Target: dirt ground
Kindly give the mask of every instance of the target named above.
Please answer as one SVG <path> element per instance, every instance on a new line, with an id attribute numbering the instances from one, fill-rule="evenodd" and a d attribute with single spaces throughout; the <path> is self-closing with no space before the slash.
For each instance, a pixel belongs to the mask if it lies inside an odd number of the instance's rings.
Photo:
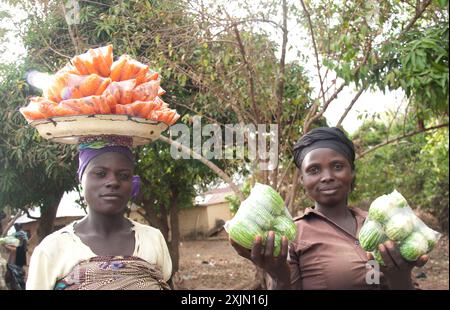
<path id="1" fill-rule="evenodd" d="M 415 275 L 417 281 L 422 289 L 437 290 L 449 290 L 449 239 L 448 235 L 441 237 L 436 247 L 430 254 L 430 259 L 424 267 L 413 270 L 413 274 Z"/>
<path id="2" fill-rule="evenodd" d="M 187 241 L 183 241 L 180 245 L 180 270 L 175 278 L 175 282 L 180 289 L 202 289 L 223 290 L 244 289 L 250 285 L 253 281 L 256 270 L 252 263 L 236 254 L 233 248 L 229 244 L 227 239 L 210 239 L 209 240 Z"/>
<path id="3" fill-rule="evenodd" d="M 180 289 L 204 289 L 223 290 L 244 289 L 248 288 L 253 281 L 255 273 L 255 267 L 247 260 L 237 255 L 229 244 L 227 240 L 223 239 L 215 239 L 191 241 L 182 241 L 180 248 L 180 270 L 175 278 L 175 282 Z M 430 254 L 431 260 L 423 267 L 414 269 L 413 274 L 422 289 L 435 289 L 449 290 L 449 240 L 448 236 L 444 236 L 440 240 L 437 246 Z"/>

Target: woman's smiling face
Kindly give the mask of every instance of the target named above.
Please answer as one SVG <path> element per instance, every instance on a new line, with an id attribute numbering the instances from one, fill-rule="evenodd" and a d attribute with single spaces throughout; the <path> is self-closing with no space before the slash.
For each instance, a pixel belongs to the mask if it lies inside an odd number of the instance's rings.
<path id="1" fill-rule="evenodd" d="M 349 162 L 345 156 L 335 150 L 328 148 L 318 148 L 307 153 L 302 162 L 301 169 L 301 182 L 309 196 L 320 205 L 332 207 L 346 201 L 349 194 L 352 188 L 352 184 L 355 174 Z"/>

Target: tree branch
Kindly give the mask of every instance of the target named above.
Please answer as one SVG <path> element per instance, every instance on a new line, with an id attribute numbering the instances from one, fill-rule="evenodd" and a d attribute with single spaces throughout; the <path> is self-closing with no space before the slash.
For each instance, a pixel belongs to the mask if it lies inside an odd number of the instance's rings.
<path id="1" fill-rule="evenodd" d="M 28 218 L 36 220 L 40 220 L 41 218 L 42 217 L 37 217 L 31 216 L 28 210 L 29 209 L 24 208 L 20 208 L 24 213 L 25 211 L 25 215 L 26 214 Z"/>
<path id="2" fill-rule="evenodd" d="M 256 100 L 255 89 L 255 85 L 254 79 L 253 77 L 254 73 L 249 62 L 248 62 L 246 53 L 245 48 L 242 41 L 239 30 L 238 30 L 236 22 L 231 20 L 231 19 L 228 14 L 229 13 L 226 13 L 229 19 L 233 24 L 233 30 L 235 34 L 236 38 L 238 42 L 240 52 L 243 59 L 244 64 L 247 69 L 247 77 L 250 88 L 249 89 L 249 94 L 252 106 L 253 111 L 255 116 L 256 123 L 258 124 L 262 123 L 260 121 L 259 111 L 257 107 Z"/>
<path id="3" fill-rule="evenodd" d="M 276 186 L 276 191 L 278 191 L 283 182 L 286 175 L 290 168 L 292 163 L 293 163 L 293 157 L 289 162 L 279 182 Z"/>
<path id="4" fill-rule="evenodd" d="M 191 79 L 197 87 L 201 88 L 203 87 L 209 90 L 209 92 L 213 94 L 224 103 L 229 103 L 233 109 L 240 119 L 240 121 L 244 119 L 243 116 L 245 113 L 240 106 L 235 104 L 237 100 L 232 100 L 224 98 L 220 90 L 216 91 L 220 87 L 214 87 L 208 84 L 203 80 L 192 70 L 188 68 L 183 68 L 177 63 L 168 58 L 165 60 L 176 69 L 180 72 L 190 77 Z M 253 118 L 251 115 L 247 118 L 251 119 Z M 256 120 L 253 120 L 254 123 L 257 123 Z"/>
<path id="5" fill-rule="evenodd" d="M 405 138 L 429 131 L 438 129 L 444 127 L 448 127 L 450 123 L 444 123 L 446 124 L 442 124 L 420 130 L 414 131 L 400 136 L 393 139 L 389 139 L 386 141 L 376 145 L 365 151 L 357 155 L 356 159 L 359 159 L 363 157 L 369 153 L 374 151 L 379 148 L 384 146 L 398 141 Z"/>
<path id="6" fill-rule="evenodd" d="M 216 165 L 191 149 L 167 137 L 161 135 L 159 139 L 162 141 L 167 143 L 181 150 L 185 153 L 194 158 L 198 158 L 198 160 L 204 164 L 216 173 L 223 180 L 228 183 L 234 192 L 239 198 L 242 202 L 245 199 L 243 194 L 238 187 L 226 173 Z"/>
<path id="7" fill-rule="evenodd" d="M 319 63 L 319 57 L 316 42 L 312 23 L 310 14 L 306 7 L 306 6 L 303 0 L 300 0 L 302 6 L 305 14 L 308 20 L 308 24 L 310 32 L 313 45 L 314 53 L 315 53 L 317 72 L 318 70 L 318 75 L 320 83 L 320 91 L 322 94 L 322 98 L 324 106 L 325 106 L 325 93 L 323 87 L 323 83 L 324 83 L 321 75 L 320 70 L 321 67 Z"/>
<path id="8" fill-rule="evenodd" d="M 81 52 L 81 50 L 77 40 L 74 32 L 70 24 L 68 23 L 67 23 L 69 35 L 74 46 L 76 54 L 80 54 Z M 62 5 L 61 5 L 64 16 L 66 16 L 66 10 L 65 5 L 63 2 Z"/>
<path id="9" fill-rule="evenodd" d="M 345 119 L 349 112 L 353 107 L 353 106 L 363 92 L 366 90 L 367 86 L 364 86 L 359 90 L 352 100 L 349 105 L 346 109 L 336 125 L 336 127 L 340 127 L 344 119 Z"/>
<path id="10" fill-rule="evenodd" d="M 407 25 L 402 31 L 399 35 L 399 38 L 409 31 L 410 29 L 422 15 L 423 13 L 426 9 L 431 3 L 433 1 L 429 0 L 425 0 L 424 2 L 420 3 L 419 7 L 416 7 L 416 12 L 414 16 Z"/>
<path id="11" fill-rule="evenodd" d="M 288 199 L 288 209 L 292 216 L 294 216 L 293 214 L 294 208 L 295 198 L 298 186 L 300 174 L 300 170 L 297 168 L 295 168 L 294 174 L 293 178 L 291 191 L 289 192 Z"/>
<path id="12" fill-rule="evenodd" d="M 325 112 L 332 101 L 337 98 L 338 94 L 342 91 L 344 87 L 348 85 L 348 83 L 344 82 L 332 95 L 325 103 L 324 106 L 320 112 L 308 119 L 308 117 L 306 119 L 304 127 L 304 133 L 306 133 L 309 129 L 310 125 L 316 120 L 320 118 Z M 352 75 L 357 75 L 362 66 L 366 63 L 372 50 L 371 44 L 369 44 L 368 43 L 366 52 L 363 59 L 353 71 Z M 318 108 L 317 106 L 316 109 Z"/>
<path id="13" fill-rule="evenodd" d="M 8 231 L 13 225 L 14 223 L 22 214 L 23 213 L 19 212 L 11 219 L 10 219 L 3 230 L 3 232 L 0 232 L 2 237 L 6 236 L 6 235 Z"/>
<path id="14" fill-rule="evenodd" d="M 316 114 L 318 108 L 318 104 L 314 104 L 311 110 L 309 110 L 313 112 L 309 113 L 305 119 L 304 128 L 303 132 L 304 134 L 308 132 L 310 127 L 313 122 L 321 117 L 324 113 L 332 101 L 337 98 L 338 94 L 342 91 L 347 84 L 345 81 L 333 94 L 325 103 L 324 108 L 323 110 Z"/>
<path id="15" fill-rule="evenodd" d="M 287 17 L 288 9 L 286 0 L 283 0 L 282 8 L 283 14 L 283 35 L 281 53 L 279 67 L 278 85 L 276 95 L 277 101 L 277 105 L 276 120 L 278 124 L 282 124 L 281 119 L 283 108 L 283 102 L 285 79 L 285 70 L 286 66 L 285 65 L 286 51 L 288 38 L 287 21 Z M 278 167 L 272 171 L 272 179 L 274 187 L 278 187 Z M 277 140 L 277 145 L 279 145 L 279 137 L 277 137 L 278 141 Z"/>

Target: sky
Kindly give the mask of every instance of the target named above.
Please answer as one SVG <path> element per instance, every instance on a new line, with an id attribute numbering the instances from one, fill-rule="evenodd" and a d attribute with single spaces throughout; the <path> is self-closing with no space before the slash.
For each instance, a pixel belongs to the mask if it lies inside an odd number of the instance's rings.
<path id="1" fill-rule="evenodd" d="M 19 39 L 17 39 L 17 34 L 14 30 L 14 26 L 6 20 L 0 20 L 0 28 L 8 29 L 13 31 L 7 33 L 6 39 L 7 39 L 6 45 L 6 49 L 4 53 L 0 53 L 0 63 L 10 63 L 19 58 L 25 55 L 25 49 L 23 45 Z M 13 18 L 16 20 L 20 20 L 26 17 L 26 13 L 19 10 L 15 10 L 11 11 L 14 16 Z M 0 12 L 10 7 L 0 0 Z"/>
<path id="2" fill-rule="evenodd" d="M 360 97 L 342 124 L 345 130 L 351 134 L 362 124 L 363 119 L 358 119 L 358 114 L 364 112 L 369 119 L 378 113 L 382 115 L 389 110 L 394 111 L 405 106 L 404 94 L 400 91 L 382 93 L 381 91 L 366 91 Z M 303 57 L 307 57 L 309 59 L 301 63 L 310 74 L 311 84 L 314 87 L 316 96 L 319 83 L 314 59 L 311 48 L 308 44 L 308 34 L 305 30 L 298 27 L 294 27 L 293 21 L 288 21 L 289 34 L 288 41 L 292 48 L 287 51 L 286 62 L 297 60 L 299 51 Z M 329 126 L 336 125 L 348 104 L 350 103 L 356 93 L 352 87 L 346 87 L 339 95 L 337 99 L 332 102 L 324 115 Z M 6 44 L 6 51 L 0 54 L 0 63 L 12 62 L 19 58 L 24 56 L 26 52 L 22 43 L 17 37 L 16 33 L 13 31 L 8 34 L 8 40 Z M 229 10 L 238 16 L 241 15 L 239 9 L 231 0 L 228 4 Z M 18 10 L 12 10 L 15 20 L 23 19 L 27 14 Z M 261 28 L 271 33 L 273 40 L 280 42 L 281 35 L 268 28 Z M 0 28 L 14 29 L 10 23 L 0 21 Z M 0 11 L 8 6 L 0 1 Z M 336 83 L 340 85 L 339 78 Z"/>

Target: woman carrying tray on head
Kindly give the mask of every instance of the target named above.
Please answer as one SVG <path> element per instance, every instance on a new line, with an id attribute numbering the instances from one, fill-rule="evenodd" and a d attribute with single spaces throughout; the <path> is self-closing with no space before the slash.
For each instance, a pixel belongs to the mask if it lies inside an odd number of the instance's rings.
<path id="1" fill-rule="evenodd" d="M 130 199 L 136 196 L 139 190 L 139 176 L 133 176 L 134 160 L 131 150 L 132 138 L 119 136 L 86 137 L 79 145 L 79 163 L 78 176 L 82 186 L 89 211 L 87 216 L 47 236 L 35 249 L 31 258 L 26 288 L 33 289 L 79 290 L 84 289 L 170 289 L 169 285 L 172 269 L 171 259 L 163 236 L 159 230 L 130 220 L 123 216 Z"/>

